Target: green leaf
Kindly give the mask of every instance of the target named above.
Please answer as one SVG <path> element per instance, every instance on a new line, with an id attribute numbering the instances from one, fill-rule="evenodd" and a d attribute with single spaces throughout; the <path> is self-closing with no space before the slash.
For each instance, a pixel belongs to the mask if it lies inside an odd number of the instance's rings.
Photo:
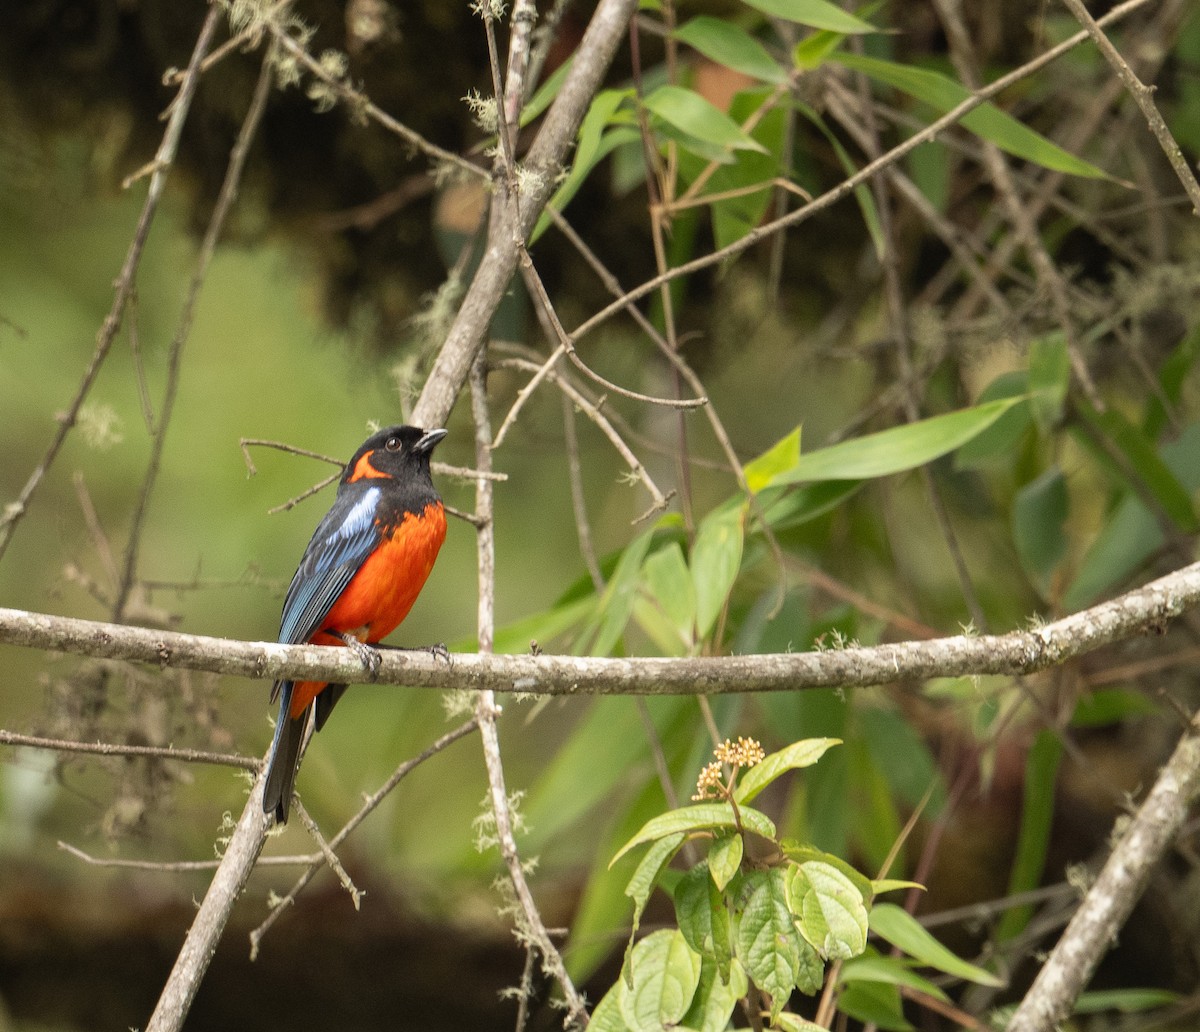
<path id="1" fill-rule="evenodd" d="M 918 882 L 900 879 L 883 878 L 885 879 L 871 879 L 870 884 L 872 897 L 881 895 L 893 891 L 915 889 L 925 891 L 925 886 Z"/>
<path id="2" fill-rule="evenodd" d="M 563 211 L 595 166 L 615 148 L 625 142 L 639 140 L 641 135 L 638 129 L 632 125 L 609 129 L 621 105 L 635 95 L 632 89 L 618 90 L 613 89 L 597 92 L 581 123 L 571 170 L 548 203 L 557 211 Z M 531 236 L 531 245 L 551 225 L 549 215 L 542 214 Z"/>
<path id="3" fill-rule="evenodd" d="M 660 875 L 669 864 L 683 842 L 685 837 L 681 832 L 656 841 L 639 864 L 625 889 L 625 895 L 633 899 L 635 906 L 632 922 L 631 945 L 638 928 L 641 916 Z"/>
<path id="4" fill-rule="evenodd" d="M 1100 414 L 1087 409 L 1081 402 L 1080 410 L 1084 418 L 1091 422 L 1117 445 L 1168 516 L 1186 533 L 1196 533 L 1200 528 L 1190 494 L 1141 429 L 1130 422 L 1119 412 L 1112 408 Z"/>
<path id="5" fill-rule="evenodd" d="M 706 16 L 697 16 L 675 31 L 675 37 L 713 61 L 757 79 L 776 84 L 786 81 L 788 77 L 787 71 L 780 66 L 759 41 L 739 26 L 729 21 Z"/>
<path id="6" fill-rule="evenodd" d="M 679 808 L 652 818 L 618 851 L 609 864 L 610 868 L 627 852 L 638 845 L 681 832 L 685 834 L 718 829 L 734 829 L 737 824 L 732 806 L 728 803 L 702 803 Z M 739 807 L 739 814 L 744 828 L 766 838 L 774 838 L 776 833 L 775 825 L 765 814 L 748 807 Z"/>
<path id="7" fill-rule="evenodd" d="M 1158 706 L 1140 691 L 1116 688 L 1096 690 L 1080 697 L 1071 720 L 1071 725 L 1075 727 L 1102 727 L 1118 724 L 1130 717 L 1149 715 L 1158 711 Z"/>
<path id="8" fill-rule="evenodd" d="M 1111 178 L 1104 171 L 1063 149 L 990 103 L 984 103 L 962 118 L 961 125 L 1010 154 L 1052 170 L 1088 178 Z M 970 97 L 972 92 L 954 80 L 937 72 L 868 56 L 839 51 L 833 59 L 878 81 L 884 82 L 945 114 Z"/>
<path id="9" fill-rule="evenodd" d="M 1065 477 L 1057 467 L 1052 467 L 1019 490 L 1014 498 L 1011 518 L 1013 539 L 1022 567 L 1044 597 L 1048 596 L 1054 573 L 1067 553 L 1068 543 L 1065 531 L 1069 503 Z"/>
<path id="10" fill-rule="evenodd" d="M 792 56 L 794 67 L 800 71 L 813 71 L 821 67 L 829 56 L 834 52 L 844 39 L 844 34 L 826 31 L 819 31 L 811 34 L 795 45 Z"/>
<path id="11" fill-rule="evenodd" d="M 678 927 L 691 948 L 701 955 L 713 954 L 715 950 L 713 931 L 714 906 L 712 900 L 712 882 L 705 864 L 701 862 L 683 874 L 675 885 L 673 897 Z"/>
<path id="12" fill-rule="evenodd" d="M 695 595 L 697 638 L 702 641 L 707 639 L 713 628 L 737 577 L 742 558 L 744 538 L 744 506 L 740 503 L 722 506 L 707 515 L 700 524 L 691 553 L 691 569 Z"/>
<path id="13" fill-rule="evenodd" d="M 868 915 L 863 895 L 857 886 L 835 866 L 818 861 L 809 861 L 794 868 L 787 884 L 789 906 L 805 939 L 826 959 L 843 960 L 860 955 L 867 945 Z"/>
<path id="14" fill-rule="evenodd" d="M 588 1028 L 592 1032 L 632 1032 L 621 1014 L 620 998 L 627 991 L 624 979 L 618 979 L 601 1000 L 592 1013 L 589 1019 Z"/>
<path id="15" fill-rule="evenodd" d="M 801 940 L 788 907 L 784 871 L 779 867 L 766 872 L 756 871 L 747 875 L 747 885 L 750 891 L 737 928 L 736 955 L 757 987 L 771 998 L 771 1021 L 779 1014 L 802 975 L 800 955 L 805 945 Z"/>
<path id="16" fill-rule="evenodd" d="M 1014 454 L 1032 423 L 1032 419 L 1029 405 L 1016 405 L 1005 413 L 991 426 L 962 446 L 955 454 L 954 463 L 956 469 L 972 468 L 994 461 L 1001 461 L 1006 467 L 1011 466 Z M 1026 370 L 1014 370 L 1002 374 L 990 382 L 979 395 L 977 405 L 1003 398 L 1023 398 L 1028 396 L 1028 375 Z"/>
<path id="17" fill-rule="evenodd" d="M 811 862 L 818 862 L 836 868 L 845 878 L 851 882 L 864 900 L 870 900 L 873 890 L 873 882 L 847 862 L 836 855 L 826 852 L 806 843 L 798 843 L 785 839 L 781 846 L 785 856 L 799 865 Z"/>
<path id="18" fill-rule="evenodd" d="M 765 148 L 742 130 L 730 117 L 694 91 L 666 83 L 644 97 L 643 105 L 656 116 L 687 135 L 720 148 L 741 149 L 765 152 Z"/>
<path id="19" fill-rule="evenodd" d="M 872 955 L 854 958 L 844 963 L 839 973 L 839 987 L 855 982 L 877 982 L 912 988 L 939 1000 L 950 1002 L 947 994 L 932 982 L 911 970 L 907 963 L 895 957 Z"/>
<path id="20" fill-rule="evenodd" d="M 744 844 L 742 837 L 735 832 L 716 836 L 709 848 L 708 859 L 708 868 L 713 883 L 718 890 L 723 890 L 738 872 L 743 858 Z"/>
<path id="21" fill-rule="evenodd" d="M 689 646 L 693 643 L 694 627 L 696 615 L 696 598 L 691 575 L 678 542 L 671 542 L 663 548 L 651 554 L 644 563 L 643 572 L 648 590 L 661 610 L 674 627 L 684 643 Z"/>
<path id="22" fill-rule="evenodd" d="M 772 485 L 825 480 L 858 480 L 875 478 L 916 468 L 957 449 L 988 428 L 1006 412 L 1025 400 L 1021 398 L 1003 398 L 965 409 L 933 417 L 843 442 L 803 455 L 794 467 L 772 479 Z"/>
<path id="23" fill-rule="evenodd" d="M 869 923 L 871 930 L 921 963 L 953 976 L 987 986 L 998 988 L 1003 986 L 1003 981 L 992 974 L 958 957 L 939 942 L 902 908 L 890 903 L 877 903 L 870 912 Z"/>
<path id="24" fill-rule="evenodd" d="M 830 747 L 841 744 L 839 739 L 819 738 L 799 741 L 765 757 L 760 763 L 742 773 L 734 793 L 735 800 L 739 805 L 751 802 L 762 790 L 787 771 L 804 768 L 816 763 Z"/>
<path id="25" fill-rule="evenodd" d="M 847 985 L 839 997 L 838 1007 L 840 1011 L 864 1024 L 873 1025 L 888 1032 L 912 1032 L 913 1027 L 904 1017 L 898 986 L 879 982 L 857 981 Z"/>
<path id="26" fill-rule="evenodd" d="M 1038 732 L 1027 758 L 1020 829 L 1008 889 L 1010 896 L 1037 888 L 1041 884 L 1054 814 L 1055 786 L 1063 749 L 1059 736 L 1048 730 Z M 1006 909 L 995 933 L 996 942 L 1006 942 L 1020 933 L 1032 917 L 1035 909 L 1031 905 Z"/>
<path id="27" fill-rule="evenodd" d="M 748 982 L 745 972 L 736 960 L 732 962 L 728 978 L 723 979 L 714 961 L 706 956 L 702 961 L 699 983 L 690 1008 L 683 1018 L 679 1027 L 694 1032 L 725 1032 L 737 1002 L 748 992 Z"/>
<path id="28" fill-rule="evenodd" d="M 800 455 L 802 424 L 796 428 L 763 453 L 745 465 L 744 472 L 748 487 L 752 493 L 757 493 L 776 478 L 793 469 L 799 461 Z"/>
<path id="29" fill-rule="evenodd" d="M 620 1013 L 627 1025 L 635 1032 L 661 1032 L 665 1025 L 677 1023 L 689 1007 L 699 982 L 700 972 L 700 957 L 692 951 L 679 931 L 660 930 L 649 935 L 635 946 L 630 961 L 630 983 L 620 997 Z"/>
<path id="30" fill-rule="evenodd" d="M 652 542 L 654 529 L 643 533 L 627 546 L 617 566 L 602 595 L 596 620 L 596 636 L 591 647 L 591 654 L 601 656 L 609 655 L 623 634 L 632 612 L 644 558 Z"/>
<path id="31" fill-rule="evenodd" d="M 525 127 L 547 109 L 557 95 L 572 66 L 574 59 L 573 55 L 566 60 L 539 86 L 534 95 L 524 107 L 520 115 L 520 126 Z"/>
<path id="32" fill-rule="evenodd" d="M 879 31 L 875 26 L 854 16 L 827 0 L 746 0 L 747 4 L 770 16 L 780 18 L 817 29 L 822 29 L 844 34 L 872 33 Z"/>
<path id="33" fill-rule="evenodd" d="M 1123 1013 L 1139 1013 L 1146 1010 L 1178 1003 L 1182 998 L 1179 993 L 1167 990 L 1154 988 L 1129 988 L 1125 989 L 1099 990 L 1085 992 L 1079 996 L 1075 1003 L 1074 1014 L 1100 1013 L 1113 1010 Z"/>
<path id="34" fill-rule="evenodd" d="M 1035 421 L 1044 433 L 1060 424 L 1070 381 L 1070 360 L 1064 333 L 1057 331 L 1044 337 L 1033 340 L 1030 345 L 1028 382 L 1030 395 L 1030 405 Z"/>

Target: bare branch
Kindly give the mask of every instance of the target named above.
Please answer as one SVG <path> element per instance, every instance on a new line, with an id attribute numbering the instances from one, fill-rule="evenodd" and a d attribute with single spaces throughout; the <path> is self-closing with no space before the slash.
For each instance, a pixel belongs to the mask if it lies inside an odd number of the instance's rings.
<path id="1" fill-rule="evenodd" d="M 1153 866 L 1170 846 L 1200 792 L 1200 714 L 1194 717 L 1165 767 L 1121 838 L 1008 1025 L 1008 1032 L 1039 1032 L 1056 1027 L 1071 1014 L 1074 1004 L 1144 890 Z"/>
<path id="2" fill-rule="evenodd" d="M 1148 632 L 1161 633 L 1169 621 L 1200 605 L 1200 563 L 1194 563 L 1112 600 L 1044 625 L 999 635 L 961 635 L 930 640 L 812 652 L 692 658 L 604 658 L 546 655 L 496 655 L 452 654 L 450 663 L 422 651 L 384 650 L 374 682 L 422 688 L 488 690 L 545 695 L 638 694 L 682 695 L 878 685 L 898 680 L 981 674 L 1028 674 L 1061 664 L 1114 642 Z M 103 658 L 120 659 L 262 679 L 319 680 L 338 684 L 368 681 L 362 662 L 346 648 L 231 640 L 0 608 L 0 643 Z"/>

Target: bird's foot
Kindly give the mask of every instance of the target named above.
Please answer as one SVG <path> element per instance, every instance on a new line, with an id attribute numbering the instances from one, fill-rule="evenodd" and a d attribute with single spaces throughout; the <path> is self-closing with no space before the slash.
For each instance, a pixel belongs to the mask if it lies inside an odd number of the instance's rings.
<path id="1" fill-rule="evenodd" d="M 381 666 L 382 658 L 380 651 L 375 647 L 364 643 L 352 635 L 345 633 L 339 633 L 338 636 L 342 641 L 357 657 L 372 679 L 376 677 Z"/>
<path id="2" fill-rule="evenodd" d="M 380 643 L 376 648 L 410 652 L 426 652 L 449 663 L 451 662 L 451 654 L 444 643 L 421 646 L 408 646 L 384 644 Z"/>

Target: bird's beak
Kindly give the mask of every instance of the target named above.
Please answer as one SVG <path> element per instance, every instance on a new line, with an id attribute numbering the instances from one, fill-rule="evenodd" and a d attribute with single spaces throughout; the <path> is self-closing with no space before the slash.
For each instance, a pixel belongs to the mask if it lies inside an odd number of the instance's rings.
<path id="1" fill-rule="evenodd" d="M 423 435 L 412 448 L 413 452 L 420 454 L 431 452 L 436 445 L 447 435 L 448 431 L 442 428 L 426 430 Z"/>

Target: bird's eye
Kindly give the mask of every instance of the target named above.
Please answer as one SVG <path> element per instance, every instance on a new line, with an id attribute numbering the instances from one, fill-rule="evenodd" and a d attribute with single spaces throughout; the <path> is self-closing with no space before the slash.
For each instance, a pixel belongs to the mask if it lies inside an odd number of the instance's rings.
<path id="1" fill-rule="evenodd" d="M 397 437 L 394 436 L 387 439 L 385 446 L 386 450 L 392 452 L 397 452 L 401 450 L 402 446 L 401 440 Z"/>

